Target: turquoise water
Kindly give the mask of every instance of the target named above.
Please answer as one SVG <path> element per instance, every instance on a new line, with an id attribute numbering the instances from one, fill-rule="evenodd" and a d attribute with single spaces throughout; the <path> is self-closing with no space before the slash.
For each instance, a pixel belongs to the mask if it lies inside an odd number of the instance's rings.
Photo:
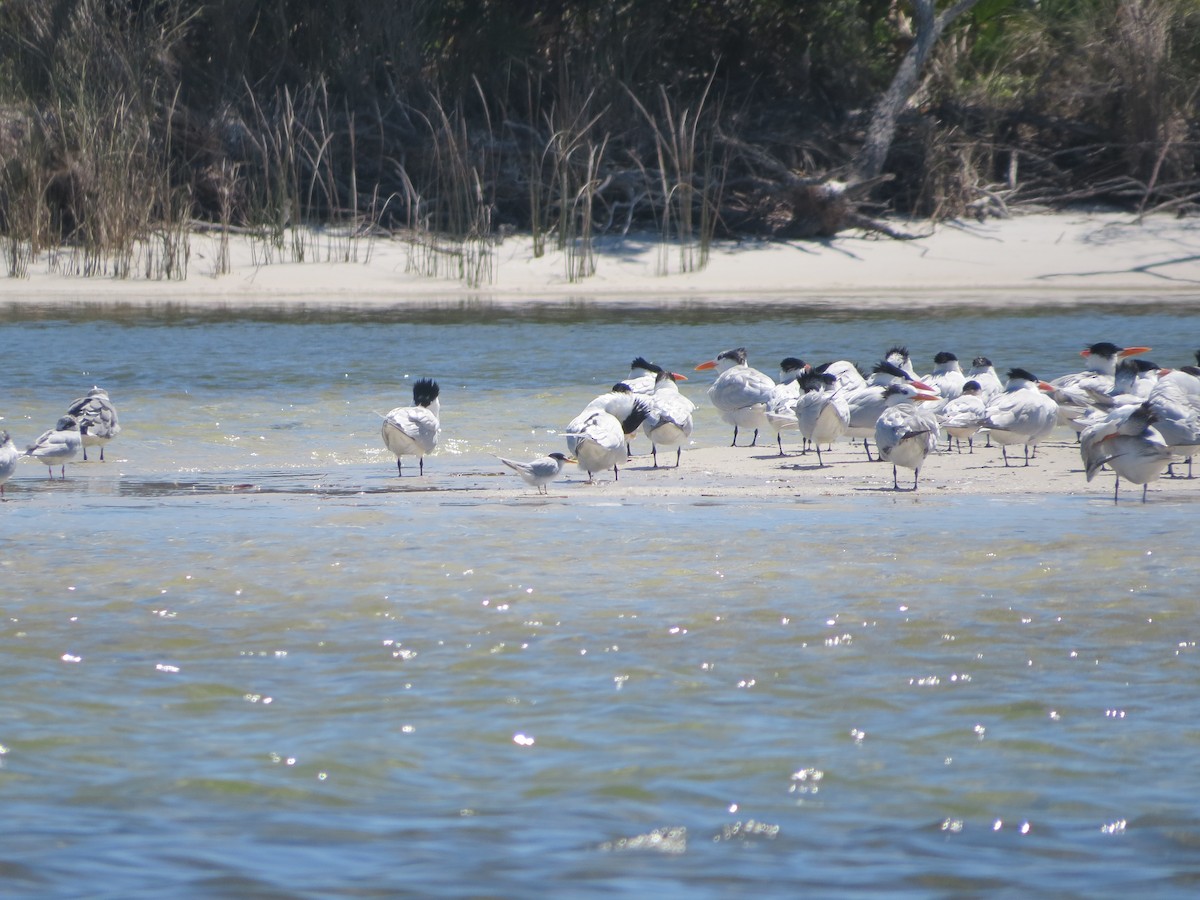
<path id="1" fill-rule="evenodd" d="M 493 499 L 502 478 L 490 457 L 559 448 L 564 423 L 640 353 L 682 370 L 737 344 L 768 372 L 781 357 L 875 359 L 892 343 L 906 342 L 923 371 L 940 348 L 1053 377 L 1078 365 L 1078 348 L 1097 339 L 1150 345 L 1162 365 L 1191 362 L 1200 305 L 1012 313 L 964 308 L 941 317 L 760 307 L 619 310 L 564 306 L 523 315 L 485 305 L 407 310 L 88 311 L 73 307 L 7 307 L 0 333 L 6 355 L 3 423 L 23 445 L 95 382 L 110 390 L 125 429 L 100 462 L 69 464 L 64 483 L 23 462 L 0 511 L 0 793 L 5 811 L 0 870 L 5 895 L 38 897 L 623 896 L 1188 896 L 1200 878 L 1197 575 L 1192 502 L 1113 503 L 1100 496 L 995 499 L 930 495 L 910 503 L 887 497 L 617 500 L 568 481 L 549 501 Z M 429 375 L 443 384 L 443 445 L 420 478 L 397 479 L 373 413 L 407 402 L 407 379 Z M 727 429 L 701 414 L 696 442 L 724 445 Z M 685 386 L 701 402 L 705 379 Z"/>

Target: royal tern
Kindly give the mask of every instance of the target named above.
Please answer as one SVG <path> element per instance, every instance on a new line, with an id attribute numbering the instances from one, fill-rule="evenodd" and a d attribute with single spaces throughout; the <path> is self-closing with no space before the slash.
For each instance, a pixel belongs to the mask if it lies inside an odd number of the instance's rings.
<path id="1" fill-rule="evenodd" d="M 5 485 L 14 473 L 21 454 L 16 447 L 11 437 L 7 431 L 0 431 L 0 499 L 4 499 Z"/>
<path id="2" fill-rule="evenodd" d="M 77 457 L 82 445 L 82 434 L 87 428 L 86 424 L 82 425 L 71 415 L 60 417 L 54 429 L 44 432 L 33 444 L 29 445 L 24 454 L 48 466 L 49 476 L 53 481 L 53 467 L 57 465 L 61 466 L 60 476 L 65 480 L 65 463 Z"/>
<path id="3" fill-rule="evenodd" d="M 883 362 L 900 370 L 903 374 L 905 380 L 912 381 L 918 380 L 907 348 L 902 346 L 894 346 L 887 351 L 883 358 Z M 868 383 L 889 385 L 894 379 L 881 378 L 878 365 L 867 379 Z"/>
<path id="4" fill-rule="evenodd" d="M 780 456 L 784 455 L 781 431 L 798 428 L 794 407 L 801 393 L 799 377 L 811 368 L 799 358 L 788 357 L 780 362 L 780 378 L 770 392 L 765 410 L 768 424 L 775 433 Z"/>
<path id="5" fill-rule="evenodd" d="M 966 379 L 957 356 L 953 353 L 948 351 L 940 351 L 934 357 L 934 370 L 929 374 L 922 376 L 920 380 L 929 385 L 942 400 L 943 404 L 959 396 L 962 392 Z"/>
<path id="6" fill-rule="evenodd" d="M 1009 465 L 1006 450 L 1007 445 L 1024 444 L 1025 466 L 1029 465 L 1030 448 L 1052 433 L 1058 422 L 1059 405 L 1044 392 L 1054 389 L 1047 383 L 1042 382 L 1025 369 L 1015 368 L 1009 371 L 1005 391 L 987 404 L 981 425 L 1001 446 L 1005 467 Z"/>
<path id="7" fill-rule="evenodd" d="M 682 446 L 692 435 L 694 403 L 679 392 L 676 381 L 680 376 L 676 373 L 662 371 L 658 374 L 655 390 L 650 397 L 649 412 L 642 424 L 643 433 L 652 441 L 652 455 L 654 467 L 658 467 L 656 449 L 658 445 L 677 446 L 676 468 L 680 463 Z"/>
<path id="8" fill-rule="evenodd" d="M 951 441 L 958 440 L 958 450 L 961 454 L 961 441 L 964 437 L 968 440 L 969 452 L 973 454 L 973 437 L 979 430 L 985 414 L 985 405 L 979 383 L 972 379 L 964 383 L 960 395 L 946 402 L 937 413 L 940 424 L 948 436 L 947 452 L 951 447 Z"/>
<path id="9" fill-rule="evenodd" d="M 662 367 L 639 356 L 632 361 L 629 375 L 621 382 L 627 386 L 632 393 L 646 395 L 653 393 L 655 387 L 658 374 L 664 371 Z M 687 380 L 685 377 L 676 373 L 678 380 Z"/>
<path id="10" fill-rule="evenodd" d="M 868 441 L 875 436 L 875 425 L 887 405 L 885 391 L 888 386 L 899 383 L 911 384 L 919 390 L 929 392 L 929 386 L 915 379 L 907 372 L 884 359 L 874 367 L 867 384 L 846 394 L 846 402 L 849 409 L 849 418 L 846 434 L 851 440 L 862 438 L 869 462 L 872 458 Z"/>
<path id="11" fill-rule="evenodd" d="M 1097 342 L 1079 352 L 1086 361 L 1085 370 L 1064 375 L 1048 381 L 1055 389 L 1053 397 L 1059 407 L 1059 423 L 1074 427 L 1073 420 L 1079 419 L 1081 409 L 1085 410 L 1094 405 L 1096 395 L 1109 395 L 1113 390 L 1116 368 L 1119 361 L 1129 357 L 1149 352 L 1149 347 L 1136 347 L 1122 348 L 1110 342 Z"/>
<path id="12" fill-rule="evenodd" d="M 116 410 L 105 389 L 95 386 L 87 395 L 72 402 L 65 414 L 74 417 L 81 427 L 83 460 L 87 461 L 87 447 L 92 446 L 100 446 L 100 460 L 104 461 L 104 445 L 117 436 L 121 431 Z"/>
<path id="13" fill-rule="evenodd" d="M 721 419 L 734 427 L 732 447 L 736 445 L 739 428 L 754 428 L 754 435 L 750 446 L 755 446 L 759 430 L 767 427 L 766 408 L 775 383 L 770 377 L 748 365 L 746 352 L 743 347 L 722 352 L 714 359 L 696 366 L 697 371 L 717 369 L 719 374 L 707 393 Z"/>
<path id="14" fill-rule="evenodd" d="M 823 466 L 820 445 L 833 443 L 844 436 L 849 425 L 850 411 L 846 399 L 847 391 L 840 388 L 836 375 L 827 371 L 819 374 L 812 374 L 802 377 L 801 382 L 804 392 L 797 400 L 793 408 L 799 430 L 803 438 L 811 442 L 816 449 L 819 466 Z"/>
<path id="15" fill-rule="evenodd" d="M 1108 465 L 1115 473 L 1114 502 L 1119 498 L 1120 478 L 1143 486 L 1142 502 L 1146 502 L 1148 483 L 1157 480 L 1170 463 L 1172 455 L 1162 436 L 1154 426 L 1157 419 L 1148 402 L 1137 406 L 1119 408 L 1103 420 L 1084 429 L 1080 436 L 1080 453 L 1085 465 L 1086 478 L 1089 483 L 1103 466 Z"/>
<path id="16" fill-rule="evenodd" d="M 567 433 L 575 431 L 595 410 L 603 410 L 622 421 L 626 420 L 634 408 L 635 403 L 640 397 L 644 400 L 645 394 L 640 395 L 631 390 L 626 382 L 618 382 L 608 391 L 595 397 L 585 406 L 584 410 L 569 423 Z M 634 425 L 632 432 L 627 432 L 625 436 L 627 458 L 632 456 L 631 443 L 636 434 L 638 426 Z M 662 371 L 656 365 L 655 370 Z"/>
<path id="17" fill-rule="evenodd" d="M 402 455 L 419 455 L 419 473 L 423 476 L 423 456 L 432 453 L 437 446 L 440 429 L 440 388 L 435 380 L 424 378 L 416 381 L 413 386 L 413 406 L 394 408 L 385 416 L 381 431 L 384 442 L 388 449 L 396 455 L 398 475 L 402 475 Z"/>
<path id="18" fill-rule="evenodd" d="M 619 480 L 619 465 L 627 456 L 625 435 L 638 429 L 651 410 L 645 399 L 636 398 L 629 416 L 622 420 L 601 408 L 587 411 L 573 422 L 566 433 L 568 449 L 573 454 L 580 469 L 587 471 L 589 483 L 594 483 L 594 473 L 612 468 L 614 473 L 614 481 Z"/>
<path id="19" fill-rule="evenodd" d="M 981 394 L 985 404 L 989 402 L 1004 392 L 1004 386 L 997 374 L 991 360 L 983 356 L 973 358 L 971 367 L 966 374 L 967 379 L 975 380 L 980 386 Z"/>
<path id="20" fill-rule="evenodd" d="M 812 370 L 815 374 L 832 374 L 836 380 L 836 388 L 851 389 L 864 386 L 867 379 L 855 364 L 847 360 L 837 360 L 832 362 L 819 365 Z"/>
<path id="21" fill-rule="evenodd" d="M 1157 419 L 1154 425 L 1173 455 L 1186 460 L 1188 465 L 1188 478 L 1192 478 L 1192 461 L 1195 454 L 1200 451 L 1200 395 L 1189 395 L 1187 388 L 1190 375 L 1173 371 L 1161 376 L 1146 401 Z M 1168 464 L 1168 476 L 1173 474 L 1171 464 Z"/>
<path id="22" fill-rule="evenodd" d="M 929 453 L 936 449 L 940 435 L 938 421 L 932 410 L 920 407 L 921 402 L 937 402 L 937 395 L 919 390 L 910 383 L 896 382 L 884 388 L 886 407 L 877 420 L 874 435 L 881 460 L 892 462 L 894 489 L 898 490 L 897 465 L 914 470 L 913 490 L 917 491 L 920 469 Z"/>
<path id="23" fill-rule="evenodd" d="M 559 452 L 554 452 L 527 462 L 500 457 L 496 457 L 500 462 L 515 472 L 528 484 L 535 487 L 539 493 L 548 493 L 547 485 L 558 477 L 561 473 L 565 464 L 575 460 Z"/>

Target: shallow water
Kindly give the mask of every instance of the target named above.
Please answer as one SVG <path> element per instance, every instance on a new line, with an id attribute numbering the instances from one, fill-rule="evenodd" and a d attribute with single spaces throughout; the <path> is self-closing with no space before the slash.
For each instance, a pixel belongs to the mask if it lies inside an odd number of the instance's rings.
<path id="1" fill-rule="evenodd" d="M 873 361 L 892 343 L 907 343 L 921 370 L 941 348 L 1054 377 L 1077 365 L 1079 347 L 1096 339 L 1149 345 L 1164 366 L 1193 361 L 1200 302 L 1006 312 L 966 307 L 941 315 L 711 305 L 631 310 L 565 306 L 522 313 L 477 304 L 413 310 L 202 311 L 8 306 L 0 333 L 6 353 L 3 423 L 23 445 L 95 382 L 110 389 L 125 429 L 100 462 L 70 464 L 65 483 L 24 462 L 1 509 L 0 793 L 6 811 L 0 873 L 5 895 L 126 897 L 531 896 L 738 896 L 1187 895 L 1200 879 L 1197 575 L 1192 503 L 1113 504 L 1101 495 L 1000 500 L 948 496 L 624 502 L 569 482 L 550 499 L 489 500 L 490 486 L 513 487 L 490 458 L 560 448 L 564 423 L 640 353 L 684 371 L 728 346 L 744 345 L 767 372 L 784 355 Z M 373 412 L 408 403 L 408 380 L 429 374 L 443 385 L 443 447 L 426 461 L 426 478 L 397 478 Z M 725 444 L 726 427 L 701 414 L 696 442 Z M 708 380 L 699 374 L 684 389 L 700 402 Z"/>

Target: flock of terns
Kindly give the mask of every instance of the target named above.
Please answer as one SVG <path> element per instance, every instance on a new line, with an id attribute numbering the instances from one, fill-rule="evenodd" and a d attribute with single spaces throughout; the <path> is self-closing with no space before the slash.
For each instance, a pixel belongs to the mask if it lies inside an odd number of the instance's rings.
<path id="1" fill-rule="evenodd" d="M 898 468 L 913 470 L 912 490 L 917 490 L 921 466 L 946 434 L 947 450 L 966 439 L 970 453 L 977 433 L 1001 446 L 1005 467 L 1010 465 L 1008 447 L 1021 446 L 1026 467 L 1040 442 L 1062 424 L 1076 431 L 1088 482 L 1106 465 L 1116 474 L 1115 500 L 1119 495 L 1120 479 L 1146 487 L 1177 461 L 1189 462 L 1200 447 L 1200 364 L 1167 369 L 1139 357 L 1150 349 L 1100 342 L 1083 349 L 1084 370 L 1046 382 L 1022 368 L 1012 368 L 1003 382 L 987 357 L 976 357 L 966 372 L 953 352 L 937 353 L 931 373 L 918 377 L 905 348 L 895 347 L 868 373 L 843 359 L 814 367 L 792 356 L 782 361 L 778 380 L 748 365 L 745 348 L 730 349 L 695 367 L 697 371 L 717 370 L 707 395 L 722 420 L 733 427 L 733 446 L 737 446 L 739 432 L 753 430 L 752 447 L 761 432 L 773 431 L 782 456 L 782 430 L 797 429 L 821 461 L 821 447 L 840 440 L 861 441 L 869 460 L 873 440 L 879 459 L 893 464 L 893 488 L 900 490 Z M 658 447 L 676 447 L 676 466 L 693 429 L 694 404 L 678 391 L 677 382 L 686 378 L 638 357 L 626 378 L 592 400 L 566 427 L 567 453 L 556 452 L 530 461 L 497 458 L 541 493 L 573 461 L 593 480 L 595 473 L 610 469 L 619 480 L 619 467 L 631 454 L 629 443 L 640 429 L 651 440 L 654 467 L 658 467 Z M 383 418 L 382 437 L 396 457 L 398 473 L 403 455 L 425 456 L 437 446 L 439 405 L 437 383 L 424 378 L 413 385 L 414 405 L 393 409 Z"/>
<path id="2" fill-rule="evenodd" d="M 946 434 L 946 451 L 966 440 L 971 453 L 977 433 L 1001 446 L 1005 466 L 1009 465 L 1008 447 L 1022 446 L 1026 467 L 1038 444 L 1062 424 L 1075 430 L 1088 482 L 1105 466 L 1116 474 L 1115 499 L 1122 479 L 1145 488 L 1177 462 L 1186 460 L 1190 479 L 1192 458 L 1200 449 L 1200 350 L 1195 353 L 1197 364 L 1168 369 L 1141 358 L 1150 349 L 1100 342 L 1083 349 L 1084 370 L 1046 382 L 1021 367 L 1009 370 L 1003 383 L 987 357 L 976 357 L 966 372 L 953 352 L 938 352 L 931 373 L 918 377 L 905 347 L 894 347 L 867 373 L 845 359 L 813 366 L 791 356 L 782 360 L 778 380 L 748 365 L 745 348 L 730 349 L 695 367 L 697 371 L 717 370 L 707 395 L 722 420 L 733 427 L 733 447 L 740 432 L 753 430 L 752 447 L 762 432 L 772 432 L 783 456 L 782 431 L 796 428 L 824 466 L 820 448 L 842 440 L 861 441 L 870 461 L 872 440 L 879 459 L 893 464 L 893 488 L 900 490 L 898 468 L 913 471 L 912 491 L 918 488 L 921 467 Z M 612 469 L 615 481 L 639 429 L 650 440 L 654 468 L 658 468 L 658 448 L 676 448 L 675 467 L 693 431 L 694 404 L 677 389 L 684 376 L 637 357 L 627 377 L 591 401 L 565 428 L 567 453 L 554 452 L 530 461 L 496 458 L 541 493 L 573 462 L 593 481 L 595 473 Z M 101 449 L 121 432 L 117 412 L 105 389 L 96 387 L 70 404 L 64 417 L 21 452 L 6 431 L 0 431 L 0 498 L 21 457 L 30 457 L 65 476 L 66 463 L 95 445 Z M 413 405 L 398 407 L 383 416 L 381 435 L 401 474 L 403 456 L 418 456 L 418 472 L 423 475 L 423 458 L 436 448 L 440 431 L 440 390 L 436 381 L 424 377 L 413 384 Z"/>
<path id="3" fill-rule="evenodd" d="M 87 448 L 93 446 L 100 447 L 100 459 L 104 460 L 104 446 L 121 432 L 116 409 L 105 389 L 95 386 L 86 396 L 74 400 L 53 428 L 44 432 L 22 452 L 17 449 L 8 431 L 0 429 L 0 499 L 4 498 L 4 486 L 14 473 L 18 462 L 23 457 L 29 457 L 47 466 L 50 479 L 54 478 L 54 466 L 60 466 L 60 477 L 65 480 L 65 465 L 81 453 L 87 460 Z"/>

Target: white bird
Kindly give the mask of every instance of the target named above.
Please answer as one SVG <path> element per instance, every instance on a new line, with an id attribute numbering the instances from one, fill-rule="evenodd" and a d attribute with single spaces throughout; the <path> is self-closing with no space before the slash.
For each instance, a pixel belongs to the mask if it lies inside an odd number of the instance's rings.
<path id="1" fill-rule="evenodd" d="M 644 399 L 644 395 L 639 395 L 632 391 L 626 382 L 618 382 L 608 391 L 595 397 L 585 406 L 584 410 L 569 423 L 567 430 L 568 434 L 578 430 L 590 415 L 597 410 L 605 411 L 622 421 L 628 419 L 640 396 Z M 638 426 L 634 425 L 632 432 L 627 432 L 625 436 L 627 458 L 632 456 L 631 443 L 636 434 Z M 655 369 L 661 371 L 656 365 Z"/>
<path id="2" fill-rule="evenodd" d="M 948 435 L 947 451 L 950 451 L 950 440 L 958 440 L 958 451 L 961 452 L 961 441 L 964 437 L 968 440 L 969 452 L 973 453 L 973 437 L 979 430 L 985 414 L 985 405 L 980 384 L 973 379 L 965 382 L 960 395 L 946 402 L 937 413 L 940 424 Z"/>
<path id="3" fill-rule="evenodd" d="M 866 385 L 866 379 L 855 364 L 847 360 L 836 360 L 836 361 L 818 366 L 813 371 L 819 374 L 832 374 L 836 380 L 836 388 L 851 389 Z"/>
<path id="4" fill-rule="evenodd" d="M 634 402 L 632 410 L 624 421 L 601 408 L 586 412 L 572 422 L 566 433 L 568 450 L 573 454 L 579 467 L 588 472 L 588 483 L 594 483 L 594 472 L 612 468 L 614 472 L 614 481 L 619 480 L 619 464 L 627 458 L 625 435 L 631 431 L 636 431 L 649 413 L 649 404 L 643 399 L 637 398 Z"/>
<path id="5" fill-rule="evenodd" d="M 1153 426 L 1157 418 L 1147 402 L 1138 406 L 1121 408 L 1105 419 L 1086 428 L 1080 433 L 1080 453 L 1085 465 L 1086 478 L 1089 483 L 1103 466 L 1107 465 L 1115 472 L 1114 501 L 1118 500 L 1120 478 L 1143 486 L 1142 499 L 1145 503 L 1149 482 L 1157 480 L 1170 463 L 1172 455 L 1162 436 Z"/>
<path id="6" fill-rule="evenodd" d="M 718 369 L 719 375 L 707 392 L 721 419 L 734 427 L 732 447 L 736 445 L 739 428 L 754 428 L 754 435 L 750 446 L 755 446 L 759 430 L 767 427 L 766 408 L 774 382 L 770 377 L 748 365 L 746 352 L 743 347 L 722 352 L 714 359 L 696 366 L 697 371 Z"/>
<path id="7" fill-rule="evenodd" d="M 74 400 L 69 407 L 66 414 L 74 417 L 81 427 L 83 460 L 87 461 L 87 447 L 92 446 L 100 446 L 100 460 L 104 461 L 104 445 L 117 436 L 121 430 L 116 409 L 105 389 L 96 386 L 84 397 Z"/>
<path id="8" fill-rule="evenodd" d="M 413 406 L 393 408 L 384 418 L 381 433 L 385 444 L 390 451 L 396 455 L 398 475 L 402 475 L 402 455 L 419 455 L 419 473 L 423 476 L 423 456 L 433 452 L 437 445 L 440 431 L 440 388 L 435 380 L 424 378 L 416 381 L 413 386 Z"/>
<path id="9" fill-rule="evenodd" d="M 913 491 L 917 490 L 920 469 L 929 453 L 935 450 L 940 436 L 938 421 L 933 411 L 919 407 L 920 402 L 936 402 L 936 395 L 919 390 L 910 383 L 900 382 L 884 387 L 886 408 L 877 420 L 874 434 L 880 458 L 893 464 L 893 488 L 898 490 L 897 465 L 914 470 Z"/>
<path id="10" fill-rule="evenodd" d="M 1122 348 L 1110 342 L 1098 342 L 1079 352 L 1086 360 L 1085 370 L 1054 378 L 1049 382 L 1056 390 L 1053 397 L 1059 406 L 1059 424 L 1069 425 L 1079 432 L 1080 426 L 1075 423 L 1087 410 L 1095 405 L 1097 395 L 1108 395 L 1113 391 L 1116 368 L 1119 360 L 1149 352 L 1149 347 L 1136 347 Z"/>
<path id="11" fill-rule="evenodd" d="M 648 361 L 643 357 L 639 356 L 632 361 L 629 375 L 622 381 L 632 393 L 647 395 L 653 392 L 658 373 L 663 371 L 661 367 Z"/>
<path id="12" fill-rule="evenodd" d="M 979 355 L 972 360 L 972 365 L 966 374 L 966 378 L 974 380 L 980 385 L 981 394 L 986 405 L 994 398 L 1004 392 L 1004 385 L 999 378 L 990 359 Z"/>
<path id="13" fill-rule="evenodd" d="M 912 381 L 918 380 L 907 349 L 901 346 L 895 346 L 888 350 L 884 356 L 883 362 L 900 370 L 905 380 Z M 885 385 L 891 383 L 894 379 L 882 377 L 878 365 L 866 379 L 868 383 Z"/>
<path id="14" fill-rule="evenodd" d="M 662 371 L 658 374 L 656 387 L 650 398 L 649 412 L 642 424 L 642 430 L 652 443 L 652 455 L 654 467 L 658 468 L 656 449 L 659 444 L 677 447 L 676 467 L 680 465 L 682 445 L 691 437 L 693 429 L 693 414 L 695 404 L 679 392 L 675 379 L 682 377 L 675 373 Z"/>
<path id="15" fill-rule="evenodd" d="M 817 453 L 819 466 L 823 466 L 820 447 L 841 439 L 846 433 L 850 418 L 850 411 L 846 399 L 847 392 L 838 386 L 837 376 L 827 371 L 820 374 L 812 374 L 802 379 L 802 386 L 805 392 L 799 397 L 793 408 L 801 435 L 813 444 Z"/>
<path id="16" fill-rule="evenodd" d="M 953 353 L 948 351 L 941 351 L 935 355 L 934 360 L 935 367 L 930 374 L 922 376 L 920 380 L 929 385 L 942 400 L 943 404 L 959 396 L 962 392 L 966 379 L 957 356 Z"/>
<path id="17" fill-rule="evenodd" d="M 4 486 L 14 473 L 17 463 L 21 456 L 12 439 L 7 431 L 0 431 L 0 499 L 4 499 Z"/>
<path id="18" fill-rule="evenodd" d="M 1025 466 L 1029 465 L 1030 448 L 1052 433 L 1058 423 L 1059 405 L 1043 392 L 1053 390 L 1049 383 L 1042 382 L 1025 369 L 1015 368 L 1009 371 L 1005 391 L 987 403 L 981 427 L 988 429 L 990 436 L 1001 445 L 1005 466 L 1009 466 L 1006 450 L 1007 445 L 1024 444 Z"/>
<path id="19" fill-rule="evenodd" d="M 65 480 L 65 464 L 77 456 L 82 446 L 82 436 L 81 429 L 86 430 L 87 426 L 81 425 L 73 416 L 60 417 L 54 429 L 44 432 L 33 444 L 29 445 L 24 454 L 48 466 L 49 476 L 53 481 L 53 467 L 57 465 L 61 466 L 60 476 Z"/>
<path id="20" fill-rule="evenodd" d="M 1188 464 L 1188 478 L 1192 477 L 1192 460 L 1195 454 L 1200 451 L 1200 395 L 1192 396 L 1187 391 L 1187 379 L 1193 377 L 1185 373 L 1173 371 L 1161 377 L 1152 390 L 1147 401 L 1156 418 L 1154 425 L 1173 454 L 1186 460 Z M 1168 475 L 1172 475 L 1171 466 L 1168 464 Z"/>
<path id="21" fill-rule="evenodd" d="M 795 411 L 795 405 L 801 394 L 799 377 L 811 368 L 799 358 L 788 357 L 781 361 L 779 380 L 772 389 L 769 395 L 765 412 L 768 424 L 775 433 L 780 456 L 784 455 L 781 431 L 798 428 Z"/>
<path id="22" fill-rule="evenodd" d="M 553 452 L 545 456 L 539 457 L 528 462 L 515 460 L 502 457 L 496 457 L 500 462 L 515 472 L 528 484 L 535 487 L 539 493 L 548 493 L 547 485 L 558 477 L 561 473 L 565 464 L 575 460 L 559 452 Z"/>
<path id="23" fill-rule="evenodd" d="M 914 379 L 904 370 L 885 360 L 875 366 L 867 384 L 848 393 L 845 400 L 849 409 L 849 419 L 846 434 L 852 441 L 861 437 L 869 460 L 872 459 L 868 441 L 875 436 L 875 425 L 887 405 L 886 387 L 898 383 L 907 383 L 923 391 L 929 391 L 928 385 Z"/>

